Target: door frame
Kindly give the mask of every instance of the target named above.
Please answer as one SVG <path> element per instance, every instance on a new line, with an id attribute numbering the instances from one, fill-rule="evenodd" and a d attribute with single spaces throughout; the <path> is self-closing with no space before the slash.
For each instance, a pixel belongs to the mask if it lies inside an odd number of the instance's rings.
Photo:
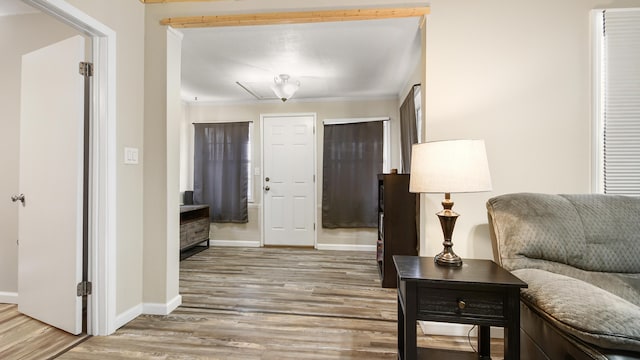
<path id="1" fill-rule="evenodd" d="M 26 3 L 74 28 L 92 39 L 94 74 L 92 83 L 90 148 L 89 197 L 89 279 L 93 284 L 92 293 L 89 297 L 87 307 L 87 333 L 91 335 L 108 335 L 116 331 L 116 274 L 115 270 L 116 212 L 116 93 L 116 32 L 97 20 L 62 0 L 22 0 Z"/>
<path id="2" fill-rule="evenodd" d="M 308 116 L 313 118 L 313 147 L 314 155 L 313 164 L 315 180 L 314 183 L 313 208 L 314 223 L 316 224 L 314 231 L 314 249 L 317 249 L 318 241 L 317 237 L 318 233 L 318 183 L 319 179 L 318 172 L 318 165 L 317 140 L 318 136 L 317 129 L 317 113 L 313 112 L 309 112 L 307 113 L 272 113 L 260 114 L 260 130 L 261 138 L 260 142 L 261 146 L 260 175 L 260 192 L 261 196 L 260 217 L 261 221 L 260 232 L 260 247 L 264 247 L 266 228 L 265 229 L 266 224 L 265 217 L 266 219 L 264 192 L 263 190 L 265 186 L 264 175 L 264 165 L 265 161 L 264 156 L 265 151 L 264 130 L 265 129 L 264 122 L 264 118 L 281 117 L 295 117 Z"/>

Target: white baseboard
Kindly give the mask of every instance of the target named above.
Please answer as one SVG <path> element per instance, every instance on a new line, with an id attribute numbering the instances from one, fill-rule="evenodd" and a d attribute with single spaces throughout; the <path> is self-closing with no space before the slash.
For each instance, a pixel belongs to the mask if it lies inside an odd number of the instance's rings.
<path id="1" fill-rule="evenodd" d="M 181 305 L 182 301 L 181 295 L 178 295 L 165 304 L 159 303 L 142 303 L 142 313 L 152 315 L 168 315 L 179 306 Z"/>
<path id="2" fill-rule="evenodd" d="M 18 302 L 18 293 L 16 292 L 0 292 L 0 303 L 11 304 L 17 304 Z"/>
<path id="3" fill-rule="evenodd" d="M 319 250 L 325 250 L 348 251 L 361 251 L 376 252 L 376 245 L 367 245 L 345 244 L 317 244 L 316 248 Z"/>
<path id="4" fill-rule="evenodd" d="M 247 241 L 227 240 L 210 240 L 210 246 L 229 247 L 260 247 L 260 241 Z"/>
<path id="5" fill-rule="evenodd" d="M 469 330 L 472 329 L 473 325 L 456 324 L 422 321 L 418 321 L 419 324 L 424 334 L 431 335 L 456 336 L 466 336 L 469 334 Z M 504 338 L 504 333 L 503 328 L 491 327 L 491 338 Z M 469 336 L 476 337 L 477 335 L 477 328 L 472 330 Z"/>
<path id="6" fill-rule="evenodd" d="M 142 314 L 143 304 L 139 304 L 135 306 L 116 316 L 115 323 L 115 328 L 116 330 L 125 325 L 137 317 Z"/>
<path id="7" fill-rule="evenodd" d="M 118 329 L 142 314 L 157 315 L 168 315 L 180 305 L 182 300 L 181 295 L 178 295 L 166 304 L 158 303 L 143 303 L 135 306 L 116 316 L 115 323 L 115 328 Z"/>

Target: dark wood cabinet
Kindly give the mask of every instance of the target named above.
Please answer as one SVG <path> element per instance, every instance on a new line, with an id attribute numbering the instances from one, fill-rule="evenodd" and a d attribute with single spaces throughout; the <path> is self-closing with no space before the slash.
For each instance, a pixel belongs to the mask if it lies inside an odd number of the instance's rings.
<path id="1" fill-rule="evenodd" d="M 208 248 L 209 246 L 209 231 L 210 227 L 209 210 L 209 205 L 185 205 L 180 207 L 180 261 Z"/>
<path id="2" fill-rule="evenodd" d="M 378 174 L 378 226 L 377 259 L 382 287 L 397 287 L 397 281 L 396 270 L 392 259 L 393 255 L 418 255 L 417 219 L 416 210 L 419 203 L 417 194 L 409 193 L 409 174 Z"/>

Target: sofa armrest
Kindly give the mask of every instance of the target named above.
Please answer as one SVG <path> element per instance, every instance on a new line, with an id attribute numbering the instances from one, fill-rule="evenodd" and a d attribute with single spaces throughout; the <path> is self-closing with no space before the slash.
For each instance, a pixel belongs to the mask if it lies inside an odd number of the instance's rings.
<path id="1" fill-rule="evenodd" d="M 616 295 L 591 284 L 571 277 L 537 269 L 520 269 L 512 272 L 529 285 L 527 289 L 522 289 L 521 294 L 523 301 L 533 305 L 546 315 L 547 320 L 563 331 L 586 343 L 595 345 L 601 348 L 632 351 L 640 351 L 640 307 Z"/>

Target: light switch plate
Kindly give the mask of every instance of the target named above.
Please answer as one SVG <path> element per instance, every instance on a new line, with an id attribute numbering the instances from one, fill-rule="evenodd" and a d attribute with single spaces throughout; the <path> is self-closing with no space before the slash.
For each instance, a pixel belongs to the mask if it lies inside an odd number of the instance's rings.
<path id="1" fill-rule="evenodd" d="M 138 148 L 133 148 L 125 147 L 124 150 L 124 163 L 127 164 L 138 164 Z"/>

